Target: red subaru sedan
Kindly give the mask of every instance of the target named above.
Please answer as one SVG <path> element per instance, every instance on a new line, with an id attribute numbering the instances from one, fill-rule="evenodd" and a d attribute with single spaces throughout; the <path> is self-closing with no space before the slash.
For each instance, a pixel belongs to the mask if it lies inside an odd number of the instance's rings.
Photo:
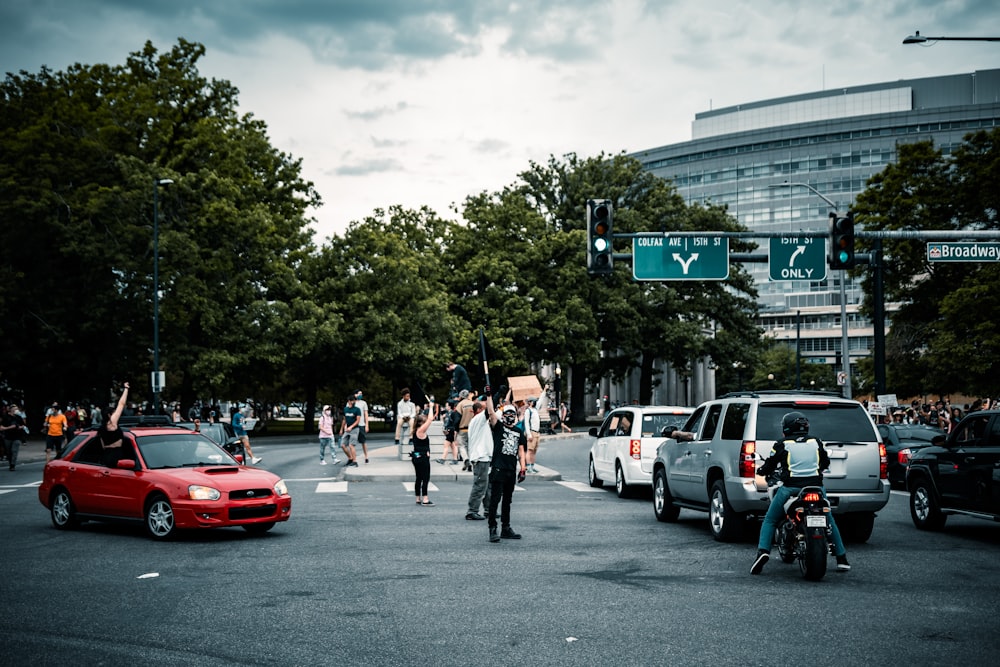
<path id="1" fill-rule="evenodd" d="M 290 517 L 291 499 L 284 481 L 276 475 L 263 469 L 247 467 L 207 437 L 184 428 L 167 425 L 125 427 L 121 452 L 114 463 L 109 463 L 95 429 L 82 432 L 70 444 L 62 456 L 45 464 L 42 483 L 38 489 L 40 502 L 50 510 L 53 525 L 60 529 L 71 528 L 86 520 L 142 522 L 151 538 L 161 540 L 173 537 L 178 529 L 209 528 L 239 526 L 252 533 L 263 533 Z"/>

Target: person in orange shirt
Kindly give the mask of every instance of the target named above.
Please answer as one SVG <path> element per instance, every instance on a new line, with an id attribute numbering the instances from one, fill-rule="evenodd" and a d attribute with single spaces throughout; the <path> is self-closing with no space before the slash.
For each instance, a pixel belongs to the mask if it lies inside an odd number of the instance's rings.
<path id="1" fill-rule="evenodd" d="M 45 448 L 46 462 L 50 461 L 54 456 L 57 457 L 61 456 L 63 448 L 65 433 L 68 425 L 66 417 L 62 412 L 58 403 L 52 403 L 51 410 L 45 419 L 46 444 Z"/>

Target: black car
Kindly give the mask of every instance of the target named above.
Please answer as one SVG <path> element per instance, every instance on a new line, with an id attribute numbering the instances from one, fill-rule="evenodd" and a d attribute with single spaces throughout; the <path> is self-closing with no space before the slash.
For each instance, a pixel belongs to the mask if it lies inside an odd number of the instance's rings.
<path id="1" fill-rule="evenodd" d="M 906 485 L 910 492 L 911 516 L 916 527 L 923 530 L 936 530 L 943 527 L 948 515 L 959 514 L 996 521 L 1000 521 L 1000 448 L 1000 410 L 976 411 L 965 417 L 941 444 L 925 447 L 912 455 L 906 475 Z"/>
<path id="2" fill-rule="evenodd" d="M 911 458 L 916 451 L 932 444 L 934 437 L 943 438 L 945 433 L 940 429 L 920 424 L 894 424 L 879 424 L 878 429 L 886 448 L 888 471 L 888 479 L 891 485 L 896 488 L 904 488 L 906 473 Z"/>

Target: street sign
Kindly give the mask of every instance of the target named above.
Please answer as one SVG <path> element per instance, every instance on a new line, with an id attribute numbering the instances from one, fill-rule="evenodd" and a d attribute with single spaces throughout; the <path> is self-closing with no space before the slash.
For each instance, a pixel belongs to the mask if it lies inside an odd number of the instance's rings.
<path id="1" fill-rule="evenodd" d="M 976 242 L 927 242 L 927 260 L 933 262 L 995 262 L 1000 261 L 1000 243 Z"/>
<path id="2" fill-rule="evenodd" d="M 769 277 L 771 281 L 796 280 L 818 281 L 826 278 L 825 242 L 823 238 L 801 237 L 769 238 Z"/>
<path id="3" fill-rule="evenodd" d="M 633 275 L 636 280 L 726 280 L 729 275 L 729 239 L 717 237 L 641 237 L 633 238 Z"/>

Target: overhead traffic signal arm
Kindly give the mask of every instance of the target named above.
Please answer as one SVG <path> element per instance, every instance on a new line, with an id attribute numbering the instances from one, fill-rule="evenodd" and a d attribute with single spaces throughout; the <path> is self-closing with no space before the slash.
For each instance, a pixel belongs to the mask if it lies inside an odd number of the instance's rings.
<path id="1" fill-rule="evenodd" d="M 592 275 L 610 275 L 613 271 L 613 264 L 614 256 L 612 239 L 613 217 L 613 208 L 610 200 L 591 200 L 587 202 L 586 218 L 588 247 L 587 252 L 587 271 Z"/>
<path id="2" fill-rule="evenodd" d="M 855 234 L 854 213 L 849 211 L 845 216 L 841 217 L 834 213 L 830 213 L 830 251 L 828 259 L 829 269 L 849 269 L 854 267 L 856 263 L 855 246 Z"/>

